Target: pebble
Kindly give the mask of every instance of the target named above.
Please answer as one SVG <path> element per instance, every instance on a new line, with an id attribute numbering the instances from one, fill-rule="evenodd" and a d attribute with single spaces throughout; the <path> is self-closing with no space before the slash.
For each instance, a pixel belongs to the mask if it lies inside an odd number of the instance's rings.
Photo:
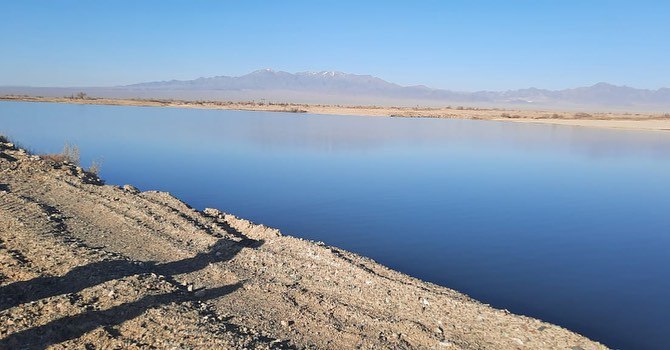
<path id="1" fill-rule="evenodd" d="M 511 338 L 512 341 L 518 345 L 524 345 L 524 343 L 521 339 L 515 338 Z"/>

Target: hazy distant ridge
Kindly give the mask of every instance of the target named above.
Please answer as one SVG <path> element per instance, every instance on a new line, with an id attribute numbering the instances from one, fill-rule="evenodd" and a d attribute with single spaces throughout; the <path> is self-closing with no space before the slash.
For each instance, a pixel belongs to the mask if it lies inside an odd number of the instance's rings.
<path id="1" fill-rule="evenodd" d="M 347 97 L 362 97 L 407 100 L 424 100 L 428 101 L 489 103 L 516 104 L 550 106 L 554 105 L 595 106 L 609 107 L 646 106 L 670 109 L 670 88 L 663 88 L 656 90 L 640 89 L 603 83 L 598 83 L 592 86 L 560 90 L 549 90 L 533 88 L 503 91 L 460 92 L 431 88 L 423 86 L 401 86 L 370 75 L 361 75 L 327 71 L 321 72 L 306 72 L 292 73 L 263 69 L 238 77 L 220 76 L 190 80 L 177 80 L 141 83 L 120 87 L 120 89 L 143 90 L 218 90 L 244 92 L 279 91 L 301 93 L 311 96 L 318 94 Z M 268 94 L 269 99 L 282 97 Z"/>
<path id="2" fill-rule="evenodd" d="M 237 77 L 225 76 L 205 77 L 192 80 L 174 80 L 142 83 L 112 87 L 0 87 L 0 95 L 24 95 L 55 97 L 69 96 L 82 91 L 93 97 L 236 101 L 254 101 L 355 105 L 412 106 L 418 105 L 427 107 L 458 106 L 542 109 L 552 109 L 670 113 L 670 88 L 663 88 L 655 90 L 641 89 L 604 83 L 598 83 L 591 86 L 560 90 L 550 90 L 533 88 L 514 90 L 465 92 L 436 89 L 424 86 L 401 86 L 370 75 L 362 75 L 331 71 L 291 73 L 264 69 Z"/>

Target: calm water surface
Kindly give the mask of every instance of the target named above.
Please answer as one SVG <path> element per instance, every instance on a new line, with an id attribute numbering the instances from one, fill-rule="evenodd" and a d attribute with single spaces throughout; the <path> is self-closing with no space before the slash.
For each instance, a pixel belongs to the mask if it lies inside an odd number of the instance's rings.
<path id="1" fill-rule="evenodd" d="M 670 133 L 622 131 L 484 121 L 380 118 L 205 110 L 0 102 L 0 130 L 37 152 L 59 152 L 65 140 L 80 145 L 84 165 L 94 159 L 102 162 L 102 177 L 112 184 L 131 183 L 142 189 L 169 191 L 197 208 L 213 207 L 281 229 L 284 233 L 321 241 L 366 255 L 386 265 L 422 279 L 451 287 L 492 305 L 559 324 L 618 349 L 669 349 L 670 341 Z"/>

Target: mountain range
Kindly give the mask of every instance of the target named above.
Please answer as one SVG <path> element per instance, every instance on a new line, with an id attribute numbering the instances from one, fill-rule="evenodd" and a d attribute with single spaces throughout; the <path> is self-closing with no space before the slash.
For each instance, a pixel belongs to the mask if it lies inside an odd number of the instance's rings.
<path id="1" fill-rule="evenodd" d="M 663 109 L 670 109 L 670 88 L 654 90 L 638 89 L 625 86 L 618 86 L 606 83 L 598 83 L 592 86 L 561 90 L 549 90 L 533 88 L 516 90 L 494 91 L 462 92 L 431 88 L 424 86 L 401 86 L 370 75 L 359 75 L 332 71 L 291 73 L 269 69 L 262 69 L 239 77 L 221 76 L 182 81 L 176 80 L 135 84 L 122 87 L 128 89 L 157 91 L 164 90 L 192 90 L 254 92 L 268 92 L 266 99 L 270 100 L 280 98 L 283 92 L 303 93 L 307 96 L 320 95 L 334 97 L 339 96 L 344 99 L 353 97 L 373 99 L 407 101 L 424 101 L 430 104 L 458 103 L 553 106 L 614 107 L 657 107 Z"/>
<path id="2" fill-rule="evenodd" d="M 149 82 L 113 87 L 68 88 L 85 91 L 90 95 L 105 97 L 129 97 L 226 100 L 262 100 L 272 102 L 287 102 L 341 104 L 418 105 L 427 106 L 461 105 L 495 107 L 552 108 L 606 110 L 653 111 L 670 112 L 670 87 L 652 90 L 613 85 L 601 82 L 591 86 L 560 90 L 550 90 L 533 88 L 503 91 L 488 91 L 466 92 L 430 88 L 422 85 L 414 86 L 403 86 L 369 75 L 362 75 L 331 71 L 291 73 L 269 69 L 261 69 L 239 77 L 227 76 L 204 77 L 192 80 L 176 80 Z M 31 88 L 41 90 L 42 95 L 50 95 L 53 88 Z M 0 93 L 7 92 L 9 88 L 0 88 Z"/>

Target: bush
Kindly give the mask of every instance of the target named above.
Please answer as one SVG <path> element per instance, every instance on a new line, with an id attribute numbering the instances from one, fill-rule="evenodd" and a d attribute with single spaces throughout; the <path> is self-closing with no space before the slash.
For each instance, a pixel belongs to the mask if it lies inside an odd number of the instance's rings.
<path id="1" fill-rule="evenodd" d="M 508 113 L 502 113 L 501 116 L 503 118 L 510 118 L 517 119 L 522 118 L 522 116 L 517 114 L 511 115 Z"/>
<path id="2" fill-rule="evenodd" d="M 80 161 L 80 154 L 79 147 L 76 145 L 70 145 L 70 144 L 66 142 L 63 149 L 62 154 L 68 162 L 77 165 L 79 165 Z"/>
<path id="3" fill-rule="evenodd" d="M 70 144 L 66 142 L 63 148 L 63 151 L 59 154 L 47 154 L 42 156 L 43 159 L 50 160 L 57 163 L 63 163 L 67 162 L 76 165 L 80 165 L 80 154 L 78 146 L 74 145 L 70 145 Z"/>
<path id="4" fill-rule="evenodd" d="M 66 158 L 61 154 L 47 154 L 39 156 L 43 159 L 56 163 L 62 163 L 66 161 Z"/>
<path id="5" fill-rule="evenodd" d="M 286 111 L 293 113 L 305 113 L 308 111 L 295 107 L 293 108 L 292 108 Z"/>
<path id="6" fill-rule="evenodd" d="M 99 175 L 99 172 L 101 167 L 101 163 L 97 161 L 93 160 L 91 163 L 91 164 L 87 171 L 90 173 L 97 175 Z"/>

